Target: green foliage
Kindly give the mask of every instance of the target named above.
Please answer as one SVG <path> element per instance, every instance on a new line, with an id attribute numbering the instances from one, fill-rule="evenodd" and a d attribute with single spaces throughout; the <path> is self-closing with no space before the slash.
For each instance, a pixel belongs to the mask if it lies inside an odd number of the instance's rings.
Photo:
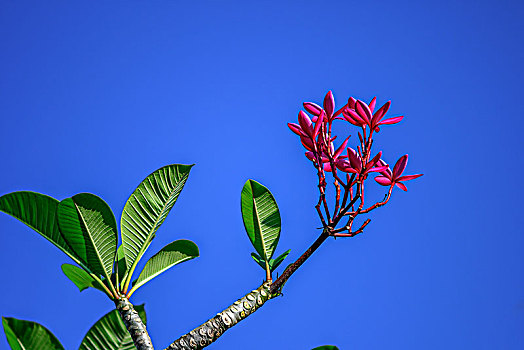
<path id="1" fill-rule="evenodd" d="M 126 277 L 127 273 L 127 268 L 125 260 L 125 255 L 124 250 L 122 245 L 120 245 L 117 250 L 117 254 L 116 252 L 114 267 L 115 265 L 115 270 L 112 277 L 112 281 L 117 283 L 118 284 L 123 281 Z M 118 280 L 117 282 L 115 281 Z"/>
<path id="2" fill-rule="evenodd" d="M 325 346 L 320 346 L 313 349 L 311 350 L 339 350 L 338 347 L 331 345 L 323 345 Z"/>
<path id="3" fill-rule="evenodd" d="M 290 250 L 288 250 L 275 259 L 271 259 L 268 263 L 270 271 L 273 272 L 282 262 L 287 256 L 290 252 Z M 258 265 L 259 265 L 264 269 L 266 268 L 265 263 L 265 262 L 259 255 L 255 253 L 251 253 L 252 258 L 256 261 Z"/>
<path id="4" fill-rule="evenodd" d="M 100 284 L 100 283 L 93 278 L 89 273 L 82 269 L 74 265 L 68 264 L 63 264 L 62 269 L 63 273 L 79 288 L 80 292 L 90 287 L 95 288 L 104 292 L 104 288 Z"/>
<path id="5" fill-rule="evenodd" d="M 31 350 L 35 349 L 56 350 L 63 350 L 64 348 L 55 336 L 48 330 L 44 327 L 34 322 L 10 318 L 2 317 L 2 322 L 6 338 L 12 350 Z"/>
<path id="6" fill-rule="evenodd" d="M 58 207 L 58 219 L 60 230 L 68 244 L 75 252 L 85 266 L 97 276 L 104 275 L 108 280 L 112 272 L 114 259 L 116 252 L 118 239 L 117 234 L 116 221 L 110 208 L 101 198 L 89 193 L 82 193 L 61 201 Z"/>
<path id="7" fill-rule="evenodd" d="M 251 254 L 253 258 L 262 268 L 273 272 L 281 263 L 289 253 L 289 250 L 284 253 L 275 259 L 271 259 L 275 250 L 279 240 L 281 229 L 281 220 L 279 210 L 276 202 L 270 191 L 265 187 L 259 183 L 253 180 L 248 180 L 242 189 L 241 198 L 241 207 L 244 226 L 251 242 L 256 252 Z"/>
<path id="8" fill-rule="evenodd" d="M 7 194 L 0 197 L 0 210 L 14 217 L 33 229 L 56 246 L 76 262 L 79 263 L 79 260 L 74 252 L 64 239 L 59 229 L 56 215 L 59 203 L 59 201 L 49 196 L 38 193 L 26 191 L 20 191 Z"/>
<path id="9" fill-rule="evenodd" d="M 278 243 L 281 227 L 281 220 L 277 204 L 271 192 L 264 186 L 253 180 L 248 180 L 244 186 L 241 193 L 241 208 L 244 225 L 249 238 L 258 254 L 263 260 L 267 261 L 271 258 Z"/>
<path id="10" fill-rule="evenodd" d="M 115 218 L 110 208 L 101 198 L 89 193 L 81 193 L 60 202 L 46 195 L 25 191 L 10 193 L 0 197 L 0 210 L 18 219 L 39 233 L 73 259 L 81 268 L 67 264 L 62 267 L 63 272 L 81 291 L 89 287 L 93 287 L 102 290 L 112 299 L 118 293 L 126 292 L 136 265 L 149 246 L 156 232 L 175 203 L 189 175 L 192 165 L 173 164 L 160 168 L 144 179 L 131 195 L 123 209 L 121 224 L 122 244 L 117 250 L 118 232 Z M 191 241 L 177 241 L 167 246 L 149 261 L 137 281 L 136 289 L 167 269 L 181 262 L 198 256 L 198 247 Z"/>
<path id="11" fill-rule="evenodd" d="M 269 263 L 271 270 L 272 271 L 276 269 L 283 261 L 288 255 L 290 253 L 290 249 L 283 253 L 275 259 L 271 259 L 271 260 Z"/>
<path id="12" fill-rule="evenodd" d="M 136 350 L 134 343 L 117 310 L 113 310 L 105 315 L 100 319 L 91 327 L 82 341 L 79 350 Z M 3 317 L 2 320 L 4 331 L 11 349 L 16 350 L 63 350 L 64 348 L 53 334 L 43 326 L 34 322 Z M 144 304 L 134 307 L 145 325 L 147 321 Z"/>
<path id="13" fill-rule="evenodd" d="M 142 182 L 131 195 L 124 207 L 121 220 L 121 233 L 125 256 L 126 265 L 129 271 L 126 282 L 126 286 L 128 285 L 133 271 L 136 265 L 151 243 L 156 231 L 163 222 L 179 196 L 189 175 L 192 165 L 185 165 L 173 164 L 159 169 L 148 176 Z"/>
<path id="14" fill-rule="evenodd" d="M 148 260 L 129 294 L 131 294 L 141 286 L 170 268 L 180 263 L 194 258 L 199 256 L 199 251 L 196 244 L 189 240 L 178 240 L 169 244 L 163 248 L 156 254 Z"/>

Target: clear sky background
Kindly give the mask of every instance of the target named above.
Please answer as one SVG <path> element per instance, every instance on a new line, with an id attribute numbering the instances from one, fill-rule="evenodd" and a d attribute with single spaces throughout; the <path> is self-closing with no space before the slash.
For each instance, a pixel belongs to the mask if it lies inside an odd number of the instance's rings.
<path id="1" fill-rule="evenodd" d="M 131 300 L 136 304 L 146 302 L 150 335 L 159 350 L 260 284 L 265 275 L 250 257 L 251 248 L 240 217 L 240 190 L 249 177 L 271 189 L 280 207 L 283 229 L 278 253 L 291 248 L 290 261 L 297 258 L 318 236 L 316 176 L 296 136 L 285 125 L 294 121 L 303 101 L 320 101 L 331 88 L 340 107 L 350 95 L 367 100 L 377 95 L 380 104 L 392 99 L 390 114 L 407 116 L 397 127 L 385 127 L 375 143 L 390 163 L 409 152 L 408 173 L 425 173 L 424 177 L 407 183 L 410 192 L 395 191 L 390 205 L 374 212 L 365 233 L 352 239 L 329 240 L 286 284 L 283 297 L 272 301 L 223 336 L 211 349 L 310 349 L 321 344 L 336 344 L 342 349 L 524 349 L 524 233 L 522 227 L 522 121 L 524 5 L 518 1 L 186 1 L 3 1 L 0 7 L 0 194 L 27 189 L 62 199 L 80 192 L 93 192 L 106 200 L 119 218 L 126 199 L 142 179 L 157 168 L 173 163 L 196 163 L 183 193 L 154 240 L 147 258 L 174 239 L 191 239 L 200 246 L 201 257 L 173 268 L 138 291 Z M 52 331 L 67 349 L 76 349 L 89 327 L 114 306 L 102 293 L 91 289 L 80 293 L 59 268 L 70 259 L 20 222 L 2 213 L 0 217 L 0 315 L 37 321 Z M 9 347 L 2 335 L 0 349 Z"/>

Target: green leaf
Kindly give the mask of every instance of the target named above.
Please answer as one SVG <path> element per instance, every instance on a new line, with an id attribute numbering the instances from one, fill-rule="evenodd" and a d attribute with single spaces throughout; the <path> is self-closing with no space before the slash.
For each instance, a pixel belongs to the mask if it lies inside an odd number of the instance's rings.
<path id="1" fill-rule="evenodd" d="M 257 254 L 255 253 L 251 253 L 251 255 L 255 262 L 261 267 L 265 270 L 266 269 L 266 265 L 264 260 Z"/>
<path id="2" fill-rule="evenodd" d="M 100 319 L 91 327 L 82 341 L 79 350 L 136 350 L 133 341 L 122 320 L 117 310 L 113 310 Z M 146 323 L 146 316 L 144 308 L 144 305 L 137 305 L 135 308 L 145 325 Z"/>
<path id="3" fill-rule="evenodd" d="M 121 226 L 122 242 L 124 249 L 127 269 L 128 268 L 132 274 L 134 268 L 149 246 L 153 238 L 156 231 L 163 222 L 175 203 L 188 177 L 192 165 L 185 165 L 176 164 L 163 167 L 157 170 L 148 176 L 142 182 L 135 190 L 130 197 L 124 207 L 121 220 Z"/>
<path id="4" fill-rule="evenodd" d="M 189 240 L 178 240 L 169 244 L 163 248 L 156 254 L 148 260 L 144 268 L 133 286 L 132 292 L 158 275 L 172 267 L 180 263 L 194 258 L 199 256 L 199 251 L 197 245 L 193 242 Z"/>
<path id="5" fill-rule="evenodd" d="M 111 274 L 117 247 L 117 234 L 116 221 L 112 212 L 108 205 L 101 198 L 89 193 L 81 193 L 60 202 L 58 209 L 58 219 L 60 229 L 65 239 L 80 259 L 83 264 L 89 268 L 89 270 L 98 275 L 105 275 L 107 279 Z"/>
<path id="6" fill-rule="evenodd" d="M 13 350 L 29 350 L 38 349 L 53 350 L 64 349 L 60 342 L 58 340 L 51 332 L 41 325 L 34 322 L 10 318 L 2 317 L 2 322 L 8 343 Z"/>
<path id="7" fill-rule="evenodd" d="M 256 251 L 264 261 L 269 261 L 273 254 L 279 239 L 281 228 L 281 220 L 277 204 L 271 192 L 264 186 L 253 180 L 248 180 L 242 189 L 241 198 L 241 207 L 244 225 L 248 235 Z"/>
<path id="8" fill-rule="evenodd" d="M 283 261 L 288 255 L 290 253 L 290 249 L 288 250 L 279 256 L 275 259 L 271 259 L 269 263 L 271 273 L 272 272 L 283 262 Z"/>
<path id="9" fill-rule="evenodd" d="M 26 191 L 20 191 L 7 194 L 0 197 L 0 210 L 16 218 L 37 232 L 52 243 L 79 264 L 79 260 L 74 252 L 65 240 L 59 230 L 56 214 L 59 203 L 59 201 L 49 196 L 38 193 Z"/>
<path id="10" fill-rule="evenodd" d="M 320 346 L 313 349 L 311 350 L 339 350 L 338 347 L 331 345 L 323 345 L 325 346 Z"/>
<path id="11" fill-rule="evenodd" d="M 80 292 L 90 287 L 100 290 L 103 292 L 105 292 L 104 288 L 88 273 L 84 270 L 74 265 L 68 264 L 63 264 L 62 269 L 63 273 L 79 288 Z"/>
<path id="12" fill-rule="evenodd" d="M 117 253 L 115 257 L 115 271 L 118 275 L 118 280 L 120 284 L 124 279 L 127 273 L 127 268 L 125 260 L 125 256 L 124 249 L 122 245 L 120 245 L 117 250 Z"/>

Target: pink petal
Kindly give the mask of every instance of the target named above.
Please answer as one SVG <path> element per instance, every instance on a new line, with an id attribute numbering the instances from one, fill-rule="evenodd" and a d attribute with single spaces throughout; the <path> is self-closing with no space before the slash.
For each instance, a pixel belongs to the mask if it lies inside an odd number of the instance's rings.
<path id="1" fill-rule="evenodd" d="M 376 182 L 380 184 L 380 185 L 387 186 L 391 185 L 391 180 L 386 177 L 382 176 L 378 176 L 374 178 Z"/>
<path id="2" fill-rule="evenodd" d="M 323 167 L 324 171 L 331 172 L 332 172 L 332 169 L 330 163 L 323 163 Z"/>
<path id="3" fill-rule="evenodd" d="M 362 119 L 366 121 L 367 124 L 370 124 L 372 117 L 371 111 L 370 110 L 368 106 L 363 101 L 359 100 L 358 100 L 356 104 L 356 109 L 355 107 L 356 112 L 360 115 Z"/>
<path id="4" fill-rule="evenodd" d="M 388 168 L 388 166 L 382 166 L 378 167 L 374 167 L 368 170 L 370 171 L 367 172 L 377 172 L 381 173 L 387 170 Z"/>
<path id="5" fill-rule="evenodd" d="M 354 109 L 355 109 L 356 101 L 353 97 L 350 97 L 348 100 L 348 104 L 347 104 L 349 108 Z"/>
<path id="6" fill-rule="evenodd" d="M 402 183 L 399 182 L 395 183 L 396 185 L 397 186 L 404 191 L 407 191 L 407 187 Z"/>
<path id="7" fill-rule="evenodd" d="M 322 108 L 316 104 L 311 102 L 304 102 L 303 105 L 304 109 L 311 114 L 315 116 L 316 116 L 320 115 Z"/>
<path id="8" fill-rule="evenodd" d="M 385 170 L 381 172 L 382 174 L 383 175 L 391 179 L 392 177 L 392 173 L 389 167 L 389 166 L 384 160 L 380 159 L 377 163 L 378 166 L 385 166 L 386 168 Z"/>
<path id="9" fill-rule="evenodd" d="M 407 181 L 418 178 L 419 177 L 423 176 L 423 174 L 417 174 L 413 175 L 408 175 L 402 176 L 397 179 L 397 181 Z"/>
<path id="10" fill-rule="evenodd" d="M 321 113 L 317 119 L 316 123 L 315 124 L 315 128 L 314 128 L 312 137 L 315 138 L 318 134 L 320 130 L 320 128 L 325 118 L 325 113 L 322 109 Z"/>
<path id="11" fill-rule="evenodd" d="M 405 169 L 407 164 L 408 159 L 408 155 L 407 154 L 403 156 L 396 162 L 396 163 L 393 170 L 393 179 L 398 179 Z"/>
<path id="12" fill-rule="evenodd" d="M 386 170 L 380 172 L 382 175 L 391 179 L 392 177 L 391 171 L 389 167 L 389 165 L 386 169 Z"/>
<path id="13" fill-rule="evenodd" d="M 391 102 L 392 101 L 388 101 L 378 110 L 377 110 L 373 116 L 372 121 L 373 125 L 377 125 L 387 112 L 389 109 Z"/>
<path id="14" fill-rule="evenodd" d="M 309 151 L 307 152 L 305 152 L 305 156 L 310 160 L 314 162 L 315 162 L 315 157 L 313 152 Z"/>
<path id="15" fill-rule="evenodd" d="M 380 151 L 371 161 L 370 160 L 366 166 L 366 168 L 370 168 L 372 167 L 379 161 L 382 154 L 382 151 Z"/>
<path id="16" fill-rule="evenodd" d="M 366 123 L 355 111 L 355 110 L 348 108 L 347 107 L 343 113 L 343 114 L 345 117 L 347 116 L 352 118 L 357 124 L 353 123 L 349 120 L 346 118 L 349 122 L 355 125 L 360 126 L 364 125 Z"/>
<path id="17" fill-rule="evenodd" d="M 371 113 L 373 113 L 376 103 L 376 97 L 375 97 L 370 101 L 369 106 Z"/>
<path id="18" fill-rule="evenodd" d="M 350 123 L 356 126 L 361 126 L 361 123 L 357 121 L 354 120 L 350 115 L 345 113 L 344 111 L 343 113 L 344 119 Z"/>
<path id="19" fill-rule="evenodd" d="M 345 160 L 339 158 L 335 163 L 337 168 L 342 171 L 345 172 L 349 172 L 349 171 L 351 168 L 349 161 Z"/>
<path id="20" fill-rule="evenodd" d="M 314 145 L 310 138 L 308 137 L 300 137 L 300 138 L 302 144 L 307 150 L 312 151 L 314 150 Z"/>
<path id="21" fill-rule="evenodd" d="M 316 158 L 314 152 L 306 152 L 305 154 L 307 158 L 311 160 L 316 162 Z M 324 163 L 329 162 L 329 158 L 327 157 L 323 154 L 321 157 L 321 162 Z"/>
<path id="22" fill-rule="evenodd" d="M 302 130 L 300 126 L 297 124 L 293 123 L 289 123 L 287 124 L 291 131 L 300 136 L 307 136 Z"/>
<path id="23" fill-rule="evenodd" d="M 353 169 L 355 169 L 359 171 L 360 172 L 362 168 L 361 160 L 356 151 L 351 148 L 347 148 L 348 155 L 350 163 Z"/>
<path id="24" fill-rule="evenodd" d="M 312 122 L 308 115 L 304 112 L 302 110 L 299 112 L 298 119 L 299 123 L 303 131 L 304 132 L 308 135 L 313 138 L 313 133 Z"/>
<path id="25" fill-rule="evenodd" d="M 333 157 L 336 159 L 337 159 L 346 147 L 349 139 L 349 136 L 348 136 L 339 148 L 335 152 Z"/>
<path id="26" fill-rule="evenodd" d="M 400 117 L 395 117 L 388 119 L 382 120 L 382 121 L 377 124 L 379 125 L 388 125 L 395 124 L 399 122 L 403 119 L 403 116 L 398 116 Z"/>
<path id="27" fill-rule="evenodd" d="M 334 97 L 331 90 L 329 90 L 324 99 L 323 105 L 325 110 L 328 117 L 329 118 L 331 118 L 333 116 L 334 108 L 335 104 Z"/>

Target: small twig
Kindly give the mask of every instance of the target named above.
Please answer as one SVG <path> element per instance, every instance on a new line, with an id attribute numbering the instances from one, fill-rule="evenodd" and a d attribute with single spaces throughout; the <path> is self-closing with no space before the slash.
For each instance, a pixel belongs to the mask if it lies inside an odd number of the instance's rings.
<path id="1" fill-rule="evenodd" d="M 341 193 L 340 186 L 337 180 L 335 178 L 334 184 L 336 191 L 336 198 L 335 209 L 333 215 L 335 217 L 336 217 L 340 208 L 340 195 Z"/>
<path id="2" fill-rule="evenodd" d="M 326 223 L 321 210 L 320 207 L 320 200 L 315 207 L 322 223 L 323 227 L 327 226 L 327 223 Z"/>
<path id="3" fill-rule="evenodd" d="M 391 197 L 393 186 L 391 186 L 387 194 L 385 195 L 384 200 L 381 201 L 365 209 L 358 211 L 359 214 L 365 214 L 388 203 Z M 355 212 L 349 212 L 344 215 L 354 215 L 357 213 Z"/>
<path id="4" fill-rule="evenodd" d="M 344 216 L 349 209 L 349 208 L 353 207 L 353 206 L 356 202 L 361 196 L 360 188 L 361 187 L 357 186 L 357 193 L 356 193 L 354 198 L 343 208 L 337 217 L 336 223 L 335 224 Z"/>
<path id="5" fill-rule="evenodd" d="M 362 233 L 365 227 L 370 223 L 371 219 L 367 219 L 357 231 L 352 232 L 350 231 L 350 227 L 346 228 L 343 228 L 348 230 L 348 233 L 336 233 L 330 234 L 334 237 L 353 237 L 360 233 Z"/>

